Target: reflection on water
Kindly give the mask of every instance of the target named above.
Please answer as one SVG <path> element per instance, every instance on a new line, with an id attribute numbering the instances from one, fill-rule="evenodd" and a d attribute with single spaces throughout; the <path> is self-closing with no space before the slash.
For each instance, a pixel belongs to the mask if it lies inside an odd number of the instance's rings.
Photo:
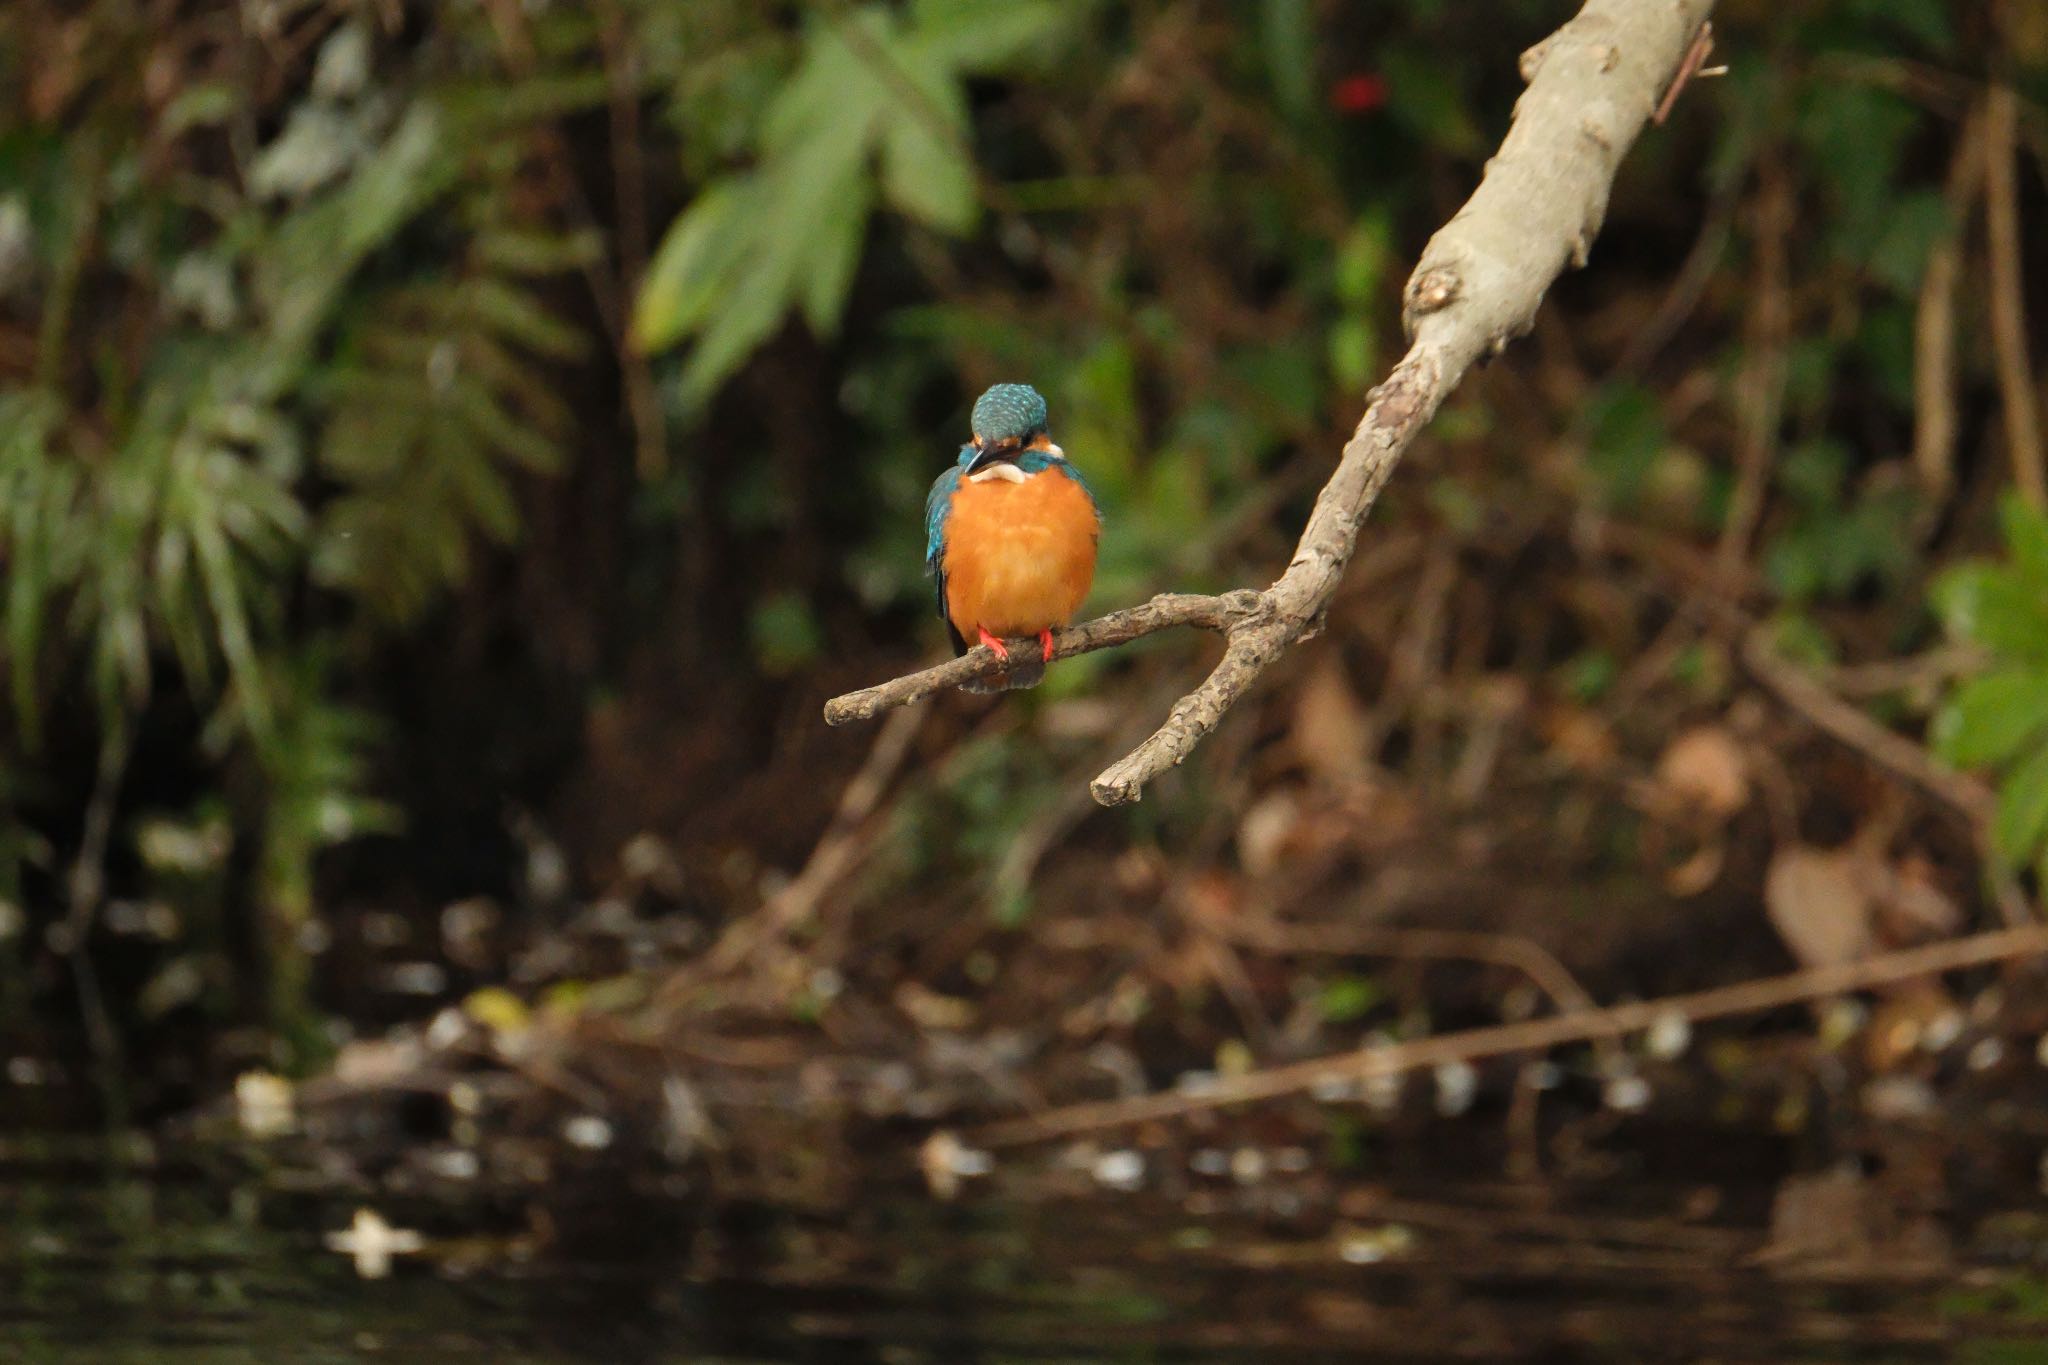
<path id="1" fill-rule="evenodd" d="M 373 1281 L 325 1243 L 361 1202 L 225 1169 L 202 1150 L 138 1164 L 89 1144 L 12 1145 L 0 1168 L 0 1360 L 215 1365 L 238 1362 L 878 1361 L 1645 1360 L 2048 1360 L 2048 1337 L 2033 1338 L 2048 1295 L 2009 1268 L 1928 1281 L 1868 1268 L 1856 1277 L 1776 1275 L 1751 1263 L 1758 1230 L 1517 1199 L 1501 1187 L 1433 1185 L 1423 1194 L 1350 1191 L 1323 1210 L 1255 1213 L 1242 1201 L 1089 1194 L 1052 1182 L 1025 1200 L 999 1186 L 953 1205 L 934 1204 L 913 1183 L 881 1182 L 845 1217 L 756 1207 L 723 1209 L 706 1220 L 687 1204 L 638 1199 L 579 1210 L 580 1226 L 538 1239 L 516 1205 L 388 1210 L 430 1234 L 426 1250 Z"/>

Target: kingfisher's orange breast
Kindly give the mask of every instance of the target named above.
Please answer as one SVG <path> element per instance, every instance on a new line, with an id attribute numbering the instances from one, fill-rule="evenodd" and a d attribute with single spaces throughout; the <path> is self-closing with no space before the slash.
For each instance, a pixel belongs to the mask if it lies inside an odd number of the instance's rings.
<path id="1" fill-rule="evenodd" d="M 971 643 L 982 628 L 999 637 L 1029 636 L 1069 622 L 1089 592 L 1095 567 L 1099 521 L 1093 502 L 1076 480 L 1057 470 L 1045 470 L 1016 483 L 1002 478 L 964 481 L 953 497 L 946 525 L 944 560 L 947 615 L 957 631 Z"/>

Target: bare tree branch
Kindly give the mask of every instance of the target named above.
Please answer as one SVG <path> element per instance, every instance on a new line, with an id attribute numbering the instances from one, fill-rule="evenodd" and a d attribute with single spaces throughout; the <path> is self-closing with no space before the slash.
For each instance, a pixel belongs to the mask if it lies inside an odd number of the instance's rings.
<path id="1" fill-rule="evenodd" d="M 1355 550 L 1362 522 L 1403 454 L 1472 365 L 1527 331 L 1550 284 L 1569 266 L 1583 266 L 1601 225 L 1619 163 L 1665 95 L 1707 18 L 1713 0 L 1589 0 L 1577 16 L 1525 54 L 1519 65 L 1528 87 L 1518 102 L 1511 127 L 1471 199 L 1429 242 L 1404 292 L 1404 322 L 1411 348 L 1377 389 L 1318 499 L 1287 570 L 1267 590 L 1214 597 L 1166 597 L 1055 634 L 1055 658 L 1120 644 L 1169 626 L 1192 625 L 1225 632 L 1225 653 L 1208 678 L 1175 705 L 1161 728 L 1092 782 L 1094 798 L 1107 806 L 1135 802 L 1146 783 L 1182 761 L 1289 646 L 1314 634 Z M 834 700 L 825 707 L 828 723 L 861 719 L 999 669 L 992 652 L 979 647 L 950 663 Z"/>
<path id="2" fill-rule="evenodd" d="M 2048 928 L 2034 926 L 1994 931 L 1689 993 L 1378 1045 L 1229 1076 L 1198 1090 L 1165 1091 L 1116 1100 L 1075 1103 L 985 1125 L 967 1136 L 982 1147 L 1008 1147 L 1177 1117 L 1308 1092 L 1327 1083 L 1355 1083 L 1444 1064 L 1541 1051 L 1598 1037 L 1649 1029 L 1668 1016 L 1694 1023 L 1774 1009 L 1957 970 L 2048 954 Z"/>

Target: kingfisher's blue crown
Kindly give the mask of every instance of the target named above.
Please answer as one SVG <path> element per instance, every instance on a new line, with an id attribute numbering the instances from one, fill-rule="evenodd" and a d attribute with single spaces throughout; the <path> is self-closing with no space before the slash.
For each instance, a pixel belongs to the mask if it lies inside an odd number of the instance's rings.
<path id="1" fill-rule="evenodd" d="M 1030 385 L 1010 383 L 992 386 L 975 403 L 971 417 L 973 434 L 983 441 L 1024 440 L 1047 429 L 1048 411 L 1044 398 Z"/>

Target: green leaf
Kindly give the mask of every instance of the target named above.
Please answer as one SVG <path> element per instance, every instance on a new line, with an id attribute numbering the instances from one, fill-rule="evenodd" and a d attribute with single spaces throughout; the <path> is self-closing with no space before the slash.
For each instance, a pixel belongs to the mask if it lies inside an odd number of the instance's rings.
<path id="1" fill-rule="evenodd" d="M 1328 339 L 1329 363 L 1332 378 L 1345 390 L 1358 390 L 1375 371 L 1377 362 L 1375 335 L 1370 325 L 1360 318 L 1349 317 L 1338 320 L 1331 328 Z"/>
<path id="2" fill-rule="evenodd" d="M 1913 39 L 1935 56 L 1949 56 L 1954 50 L 1956 41 L 1949 0 L 1855 0 L 1846 7 L 1845 13 L 1861 22 L 1892 29 Z"/>
<path id="3" fill-rule="evenodd" d="M 802 62 L 774 100 L 762 120 L 761 148 L 771 161 L 833 130 L 853 133 L 853 142 L 865 144 L 872 122 L 885 102 L 885 78 L 894 76 L 902 61 L 892 42 L 893 26 L 887 13 L 870 8 L 847 17 L 822 19 L 811 26 Z M 875 70 L 877 60 L 889 64 L 886 71 Z"/>
<path id="4" fill-rule="evenodd" d="M 422 101 L 412 106 L 383 146 L 366 159 L 348 181 L 283 222 L 254 264 L 255 292 L 269 319 L 270 341 L 261 387 L 281 383 L 326 319 L 343 284 L 368 252 L 379 246 L 451 184 L 459 165 L 444 143 L 442 121 L 431 104 Z"/>
<path id="5" fill-rule="evenodd" d="M 755 607 L 750 620 L 750 632 L 756 657 L 764 671 L 774 675 L 786 674 L 808 663 L 822 651 L 825 642 L 814 613 L 808 603 L 794 593 L 783 592 L 770 595 Z"/>
<path id="6" fill-rule="evenodd" d="M 1308 0 L 1263 0 L 1260 12 L 1263 54 L 1276 105 L 1288 119 L 1298 122 L 1306 120 L 1313 111 L 1314 97 L 1312 81 L 1317 68 L 1313 16 Z"/>
<path id="7" fill-rule="evenodd" d="M 579 330 L 562 321 L 535 298 L 526 288 L 499 277 L 485 275 L 466 283 L 466 302 L 500 334 L 538 355 L 564 360 L 577 358 L 584 350 L 584 336 Z"/>
<path id="8" fill-rule="evenodd" d="M 1469 112 L 1471 105 L 1440 52 L 1405 46 L 1388 48 L 1381 55 L 1380 65 L 1389 93 L 1388 111 L 1433 147 L 1463 158 L 1475 159 L 1485 154 L 1486 142 Z"/>
<path id="9" fill-rule="evenodd" d="M 752 279 L 715 317 L 695 345 L 678 380 L 679 396 L 685 409 L 700 409 L 747 358 L 780 329 L 788 304 L 790 280 L 762 274 Z"/>
<path id="10" fill-rule="evenodd" d="M 1938 751 L 1950 763 L 1964 768 L 2003 763 L 2048 730 L 2048 673 L 2008 669 L 1973 678 L 1960 685 L 1936 720 L 1933 735 Z"/>
<path id="11" fill-rule="evenodd" d="M 603 239 L 595 230 L 570 232 L 539 231 L 518 227 L 502 227 L 483 232 L 476 241 L 477 258 L 481 264 L 511 273 L 532 276 L 544 276 L 562 273 L 591 264 L 603 258 Z"/>
<path id="12" fill-rule="evenodd" d="M 1371 1012 L 1382 1001 L 1384 993 L 1376 981 L 1368 977 L 1344 976 L 1328 982 L 1321 991 L 1318 1002 L 1319 1012 L 1327 1023 L 1346 1023 L 1356 1021 Z"/>
<path id="13" fill-rule="evenodd" d="M 669 228 L 643 280 L 631 328 L 631 343 L 642 353 L 655 353 L 676 343 L 710 316 L 717 306 L 733 265 L 745 254 L 751 237 L 749 219 L 758 199 L 755 182 L 749 178 L 732 178 L 716 183 L 699 196 Z"/>
<path id="14" fill-rule="evenodd" d="M 1999 654 L 2039 664 L 2048 664 L 2048 598 L 2012 568 L 1974 563 L 1949 571 L 1935 585 L 1934 600 L 1947 628 L 1958 637 L 1984 645 Z"/>
<path id="15" fill-rule="evenodd" d="M 1356 306 L 1371 305 L 1385 276 L 1391 253 L 1392 228 L 1386 210 L 1376 207 L 1361 215 L 1342 239 L 1337 252 L 1334 281 L 1336 296 L 1341 302 Z"/>
<path id="16" fill-rule="evenodd" d="M 1845 226 L 1855 231 L 1882 227 L 1891 205 L 1891 189 L 1907 140 L 1921 116 L 1918 110 L 1903 98 L 1872 86 L 1829 82 L 1813 82 L 1795 130 L 1843 211 Z"/>
<path id="17" fill-rule="evenodd" d="M 2048 599 L 2048 514 L 2031 508 L 2017 492 L 2009 491 L 2001 498 L 1999 512 L 2005 543 L 2014 559 L 2017 572 L 2030 583 L 2041 598 Z"/>
<path id="18" fill-rule="evenodd" d="M 814 334 L 822 338 L 836 332 L 844 310 L 865 237 L 871 204 L 865 181 L 857 181 L 834 199 L 820 203 L 812 227 L 814 235 L 803 295 L 805 317 Z"/>
<path id="19" fill-rule="evenodd" d="M 2041 852 L 2044 841 L 2048 841 L 2048 745 L 2043 745 L 2001 784 L 1993 826 L 1994 844 L 2001 856 L 2013 867 L 2023 866 Z"/>
<path id="20" fill-rule="evenodd" d="M 923 87 L 932 98 L 921 105 L 906 99 L 891 111 L 882 145 L 881 164 L 884 196 L 893 207 L 942 231 L 962 235 L 973 226 L 979 207 L 974 168 L 965 147 L 965 115 L 957 88 L 950 81 L 938 86 L 927 81 Z"/>
<path id="21" fill-rule="evenodd" d="M 1635 501 L 1658 460 L 1668 445 L 1667 431 L 1655 397 L 1639 385 L 1618 382 L 1596 393 L 1588 407 L 1589 439 L 1588 465 L 1611 503 L 1625 506 Z"/>
<path id="22" fill-rule="evenodd" d="M 1944 195 L 1936 190 L 1922 190 L 1898 196 L 1891 204 L 1889 214 L 1869 258 L 1868 267 L 1875 278 L 1902 296 L 1916 295 L 1930 254 L 1936 243 L 1952 234 L 1955 226 Z"/>
<path id="23" fill-rule="evenodd" d="M 1037 50 L 1046 50 L 1086 7 L 1056 0 L 916 0 L 911 11 L 911 34 L 905 45 L 917 65 L 963 74 L 992 74 L 1008 70 Z"/>

